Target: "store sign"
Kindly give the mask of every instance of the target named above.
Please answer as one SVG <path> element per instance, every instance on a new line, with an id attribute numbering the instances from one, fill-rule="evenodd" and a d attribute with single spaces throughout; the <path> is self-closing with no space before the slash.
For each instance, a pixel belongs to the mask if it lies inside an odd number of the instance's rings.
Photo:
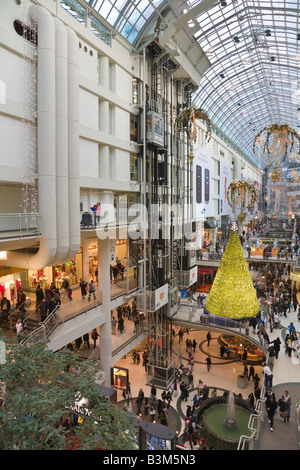
<path id="1" fill-rule="evenodd" d="M 196 266 L 190 270 L 190 274 L 189 285 L 190 286 L 196 282 L 197 280 L 197 275 L 198 267 Z"/>
<path id="2" fill-rule="evenodd" d="M 155 310 L 157 310 L 163 306 L 164 305 L 168 303 L 168 284 L 165 284 L 165 285 L 161 287 L 155 291 Z"/>

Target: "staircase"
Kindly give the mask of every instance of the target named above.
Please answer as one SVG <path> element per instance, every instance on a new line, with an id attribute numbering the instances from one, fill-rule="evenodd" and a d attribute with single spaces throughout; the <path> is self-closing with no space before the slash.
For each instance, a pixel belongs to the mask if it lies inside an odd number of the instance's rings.
<path id="1" fill-rule="evenodd" d="M 38 308 L 37 310 L 26 311 L 24 317 L 25 322 L 26 326 L 26 333 L 31 332 L 40 326 L 41 321 Z M 22 314 L 19 309 L 14 309 L 9 315 L 8 319 L 3 320 L 0 324 L 0 328 L 2 329 L 4 333 L 9 331 L 14 332 L 16 322 L 20 317 L 22 320 Z"/>

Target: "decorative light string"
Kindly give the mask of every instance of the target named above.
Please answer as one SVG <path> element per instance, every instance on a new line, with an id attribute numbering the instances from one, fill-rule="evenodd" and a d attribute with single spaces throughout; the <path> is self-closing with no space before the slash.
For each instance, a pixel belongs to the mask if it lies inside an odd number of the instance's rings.
<path id="1" fill-rule="evenodd" d="M 23 86 L 22 93 L 22 137 L 23 151 L 20 156 L 20 167 L 22 170 L 22 197 L 21 206 L 23 214 L 25 214 L 25 222 L 27 227 L 36 226 L 36 215 L 38 203 L 37 198 L 37 184 L 36 180 L 37 168 L 37 99 L 37 54 L 35 49 L 37 29 L 34 23 L 28 32 L 27 25 L 29 25 L 28 8 L 28 1 L 23 2 L 23 17 L 22 21 L 23 33 L 22 81 Z M 27 39 L 31 36 L 31 41 Z M 28 214 L 32 214 L 31 218 Z"/>

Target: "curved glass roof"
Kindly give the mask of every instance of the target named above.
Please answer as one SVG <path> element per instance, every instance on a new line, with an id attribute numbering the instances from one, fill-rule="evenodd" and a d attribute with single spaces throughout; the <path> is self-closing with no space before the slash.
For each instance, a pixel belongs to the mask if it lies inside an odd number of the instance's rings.
<path id="1" fill-rule="evenodd" d="M 214 123 L 253 160 L 264 166 L 263 156 L 253 155 L 252 147 L 255 135 L 266 126 L 276 123 L 288 124 L 296 130 L 300 124 L 300 102 L 298 94 L 298 88 L 300 57 L 299 48 L 299 0 L 282 0 L 278 1 L 262 0 L 258 1 L 246 0 L 220 2 L 197 17 L 202 30 L 194 35 L 210 61 L 211 66 L 206 72 L 194 97 L 196 104 L 207 110 Z"/>
<path id="2" fill-rule="evenodd" d="M 124 38 L 133 44 L 137 38 L 140 32 L 153 13 L 157 12 L 157 7 L 165 0 L 84 0 L 94 9 L 116 30 L 121 33 Z"/>
<path id="3" fill-rule="evenodd" d="M 196 28 L 189 28 L 191 20 L 187 21 L 184 28 L 198 43 L 206 55 L 211 65 L 205 73 L 193 98 L 195 104 L 205 109 L 214 124 L 236 144 L 250 159 L 261 167 L 266 166 L 262 155 L 253 154 L 253 141 L 256 134 L 265 127 L 274 123 L 288 124 L 297 131 L 300 126 L 300 93 L 298 89 L 300 57 L 300 28 L 299 24 L 300 0 L 186 0 L 85 0 L 88 5 L 95 10 L 133 45 L 140 39 L 142 34 L 147 34 L 147 27 L 166 5 L 173 10 L 174 20 L 182 18 L 185 12 L 200 4 L 206 9 L 192 20 Z"/>

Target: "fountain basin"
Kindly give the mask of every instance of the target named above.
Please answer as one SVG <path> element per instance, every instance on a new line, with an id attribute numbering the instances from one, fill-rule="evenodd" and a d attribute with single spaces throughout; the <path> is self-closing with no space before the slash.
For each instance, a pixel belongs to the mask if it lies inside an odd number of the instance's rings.
<path id="1" fill-rule="evenodd" d="M 227 404 L 217 404 L 209 408 L 203 413 L 201 425 L 204 437 L 207 445 L 217 450 L 233 450 L 237 449 L 238 443 L 241 435 L 250 435 L 248 425 L 250 414 L 249 410 L 235 405 L 235 418 L 228 417 L 228 409 Z"/>

